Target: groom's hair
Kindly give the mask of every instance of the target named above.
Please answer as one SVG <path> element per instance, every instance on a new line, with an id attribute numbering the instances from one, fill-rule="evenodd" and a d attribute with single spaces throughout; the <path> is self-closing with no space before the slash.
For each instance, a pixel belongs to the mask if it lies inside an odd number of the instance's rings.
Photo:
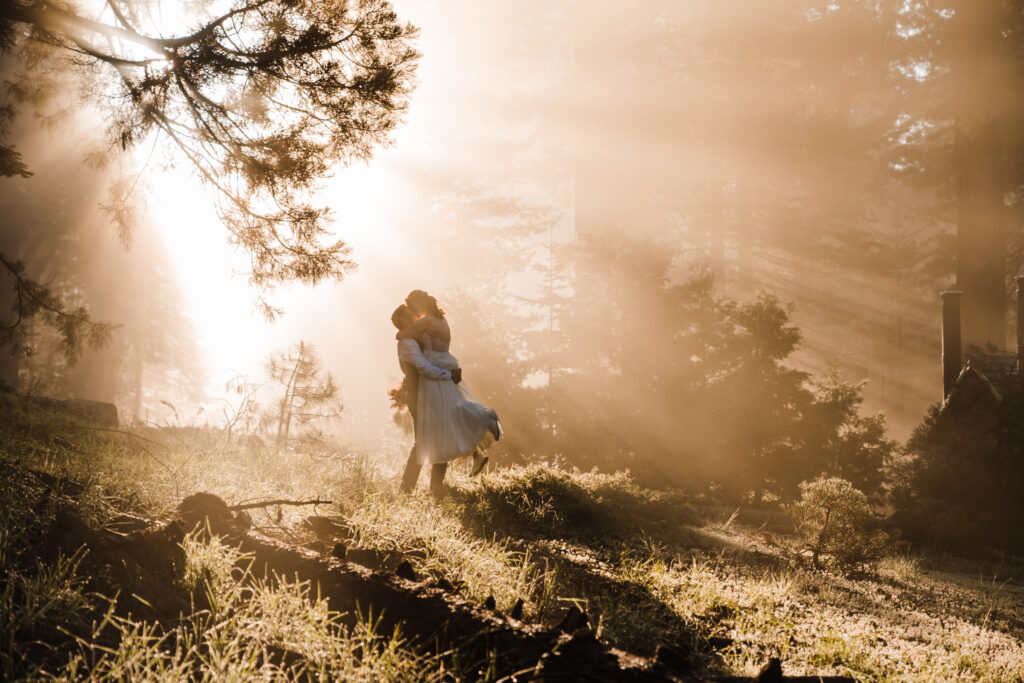
<path id="1" fill-rule="evenodd" d="M 407 304 L 403 304 L 395 309 L 391 316 L 391 321 L 398 330 L 403 329 L 402 320 L 408 315 L 409 311 Z"/>
<path id="2" fill-rule="evenodd" d="M 445 314 L 438 304 L 437 299 L 423 290 L 412 290 L 405 300 L 407 305 L 412 305 L 415 301 L 418 309 L 424 310 L 430 314 L 440 318 L 445 318 Z"/>

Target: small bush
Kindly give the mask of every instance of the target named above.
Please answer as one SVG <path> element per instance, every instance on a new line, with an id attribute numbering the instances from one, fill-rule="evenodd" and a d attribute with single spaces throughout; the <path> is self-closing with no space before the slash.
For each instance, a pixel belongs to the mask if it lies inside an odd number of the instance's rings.
<path id="1" fill-rule="evenodd" d="M 626 471 L 606 474 L 595 471 L 564 470 L 544 465 L 536 464 L 525 467 L 514 467 L 483 478 L 462 494 L 468 511 L 490 529 L 497 527 L 519 533 L 533 533 L 548 536 L 580 536 L 665 531 L 676 529 L 685 524 L 696 524 L 697 520 L 684 495 L 677 491 L 655 491 L 638 486 Z"/>
<path id="2" fill-rule="evenodd" d="M 814 564 L 818 567 L 821 554 L 828 554 L 839 566 L 850 566 L 880 557 L 888 546 L 889 538 L 884 532 L 878 529 L 866 495 L 844 479 L 821 477 L 813 481 L 800 483 L 801 498 L 798 502 L 783 507 L 787 514 L 795 521 L 798 530 L 806 539 L 808 548 L 812 551 Z"/>

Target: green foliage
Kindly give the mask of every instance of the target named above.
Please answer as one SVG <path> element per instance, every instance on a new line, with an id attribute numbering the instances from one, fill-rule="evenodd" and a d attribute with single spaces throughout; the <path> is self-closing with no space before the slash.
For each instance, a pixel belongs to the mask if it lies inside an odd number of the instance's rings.
<path id="1" fill-rule="evenodd" d="M 1001 402 L 972 394 L 958 393 L 945 408 L 933 404 L 921 425 L 916 428 L 905 447 L 905 457 L 897 468 L 893 499 L 908 526 L 906 535 L 948 548 L 966 550 L 987 546 L 1018 553 L 1024 550 L 1024 531 L 1018 521 L 1024 517 L 1024 420 L 1020 418 L 1024 395 L 1020 388 L 1011 384 Z"/>
<path id="2" fill-rule="evenodd" d="M 683 524 L 693 524 L 697 518 L 680 492 L 653 491 L 639 487 L 626 471 L 609 474 L 563 470 L 544 465 L 536 464 L 506 469 L 482 478 L 477 486 L 457 493 L 467 507 L 468 512 L 483 523 L 486 529 L 499 529 L 548 535 L 591 536 L 671 529 Z"/>
<path id="3" fill-rule="evenodd" d="M 303 427 L 307 430 L 300 438 L 309 441 L 319 440 L 320 435 L 316 428 L 319 422 L 338 417 L 342 413 L 343 406 L 339 393 L 339 388 L 330 372 L 323 373 L 321 358 L 313 345 L 301 340 L 289 350 L 272 355 L 267 363 L 267 370 L 270 380 L 283 387 L 284 391 L 278 402 L 278 409 L 273 421 L 276 427 L 275 446 L 278 453 L 288 445 L 292 426 Z"/>
<path id="4" fill-rule="evenodd" d="M 710 338 L 723 340 L 705 353 L 708 408 L 695 407 L 703 431 L 710 431 L 714 440 L 705 446 L 715 458 L 711 476 L 735 500 L 751 490 L 755 504 L 765 492 L 785 501 L 795 498 L 799 482 L 822 474 L 847 478 L 876 498 L 882 494 L 883 471 L 896 444 L 885 438 L 885 415 L 860 416 L 863 384 L 848 384 L 834 368 L 819 380 L 811 380 L 807 374 L 788 367 L 786 361 L 800 341 L 800 331 L 790 322 L 788 310 L 773 296 L 761 295 L 753 303 L 741 305 L 726 299 L 719 304 L 717 325 Z"/>
<path id="5" fill-rule="evenodd" d="M 888 536 L 878 529 L 866 495 L 847 481 L 836 477 L 821 477 L 813 481 L 800 483 L 801 499 L 785 508 L 786 512 L 794 521 L 813 555 L 813 562 L 817 567 L 821 554 L 828 554 L 840 567 L 847 567 L 881 557 L 888 545 Z"/>
<path id="6" fill-rule="evenodd" d="M 159 7 L 117 0 L 107 3 L 99 15 L 69 2 L 6 2 L 0 15 L 0 36 L 24 35 L 28 39 L 0 41 L 0 48 L 13 52 L 30 67 L 9 87 L 15 102 L 40 108 L 61 90 L 52 72 L 68 73 L 107 115 L 106 147 L 125 151 L 158 132 L 220 197 L 219 214 L 233 241 L 250 256 L 252 283 L 264 288 L 295 279 L 309 284 L 340 277 L 353 268 L 345 242 L 329 240 L 326 209 L 311 205 L 308 198 L 334 163 L 369 159 L 375 146 L 386 143 L 407 103 L 418 55 L 411 45 L 417 29 L 400 21 L 386 0 L 326 4 L 316 0 L 234 0 L 226 4 L 192 3 L 186 26 L 168 26 Z M 2 157 L 10 172 L 24 174 L 12 150 Z M 115 201 L 111 211 L 117 221 L 129 215 Z"/>
<path id="7" fill-rule="evenodd" d="M 97 350 L 107 345 L 117 325 L 93 321 L 85 305 L 74 306 L 47 286 L 30 279 L 22 262 L 9 260 L 0 253 L 0 264 L 12 281 L 11 289 L 15 292 L 14 319 L 9 322 L 0 322 L 0 352 L 9 345 L 11 354 L 28 356 L 34 352 L 27 340 L 26 325 L 31 319 L 35 318 L 54 328 L 59 335 L 64 356 L 70 365 L 74 365 L 86 348 Z"/>
<path id="8" fill-rule="evenodd" d="M 576 466 L 620 467 L 627 462 L 641 482 L 654 486 L 685 485 L 704 490 L 711 486 L 726 501 L 760 503 L 764 497 L 791 501 L 797 494 L 799 482 L 824 474 L 847 477 L 875 497 L 882 495 L 882 473 L 895 445 L 885 437 L 885 417 L 860 415 L 863 384 L 848 384 L 834 370 L 817 382 L 787 363 L 802 339 L 800 331 L 791 321 L 789 309 L 777 297 L 764 293 L 744 304 L 716 293 L 711 275 L 701 275 L 671 286 L 655 275 L 668 269 L 664 255 L 652 254 L 638 246 L 635 253 L 618 254 L 615 266 L 646 273 L 647 280 L 634 285 L 645 290 L 619 292 L 602 282 L 602 289 L 584 290 L 576 299 L 582 321 L 570 336 L 578 346 L 576 370 L 560 379 L 562 397 L 586 396 L 588 400 L 561 406 L 553 449 Z M 594 318 L 581 312 L 597 309 L 617 311 L 629 325 L 602 329 L 609 316 Z M 605 340 L 599 354 L 587 348 L 592 337 Z"/>
<path id="9" fill-rule="evenodd" d="M 814 401 L 805 414 L 801 426 L 802 449 L 806 458 L 815 460 L 822 473 L 844 479 L 876 502 L 883 498 L 886 467 L 891 464 L 897 445 L 895 441 L 886 438 L 884 413 L 863 417 L 859 411 L 863 399 L 861 392 L 866 382 L 854 384 L 844 382 L 838 370 L 832 367 L 822 379 L 813 382 Z"/>

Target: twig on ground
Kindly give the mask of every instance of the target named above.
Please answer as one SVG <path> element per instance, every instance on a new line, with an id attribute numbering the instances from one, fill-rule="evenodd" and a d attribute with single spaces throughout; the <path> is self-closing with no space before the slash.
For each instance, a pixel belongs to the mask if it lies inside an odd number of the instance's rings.
<path id="1" fill-rule="evenodd" d="M 332 501 L 319 499 L 302 501 L 279 499 L 262 501 L 251 503 L 229 506 L 228 510 L 235 511 L 272 506 L 275 505 L 290 505 L 294 506 L 315 505 L 327 505 L 332 504 Z"/>

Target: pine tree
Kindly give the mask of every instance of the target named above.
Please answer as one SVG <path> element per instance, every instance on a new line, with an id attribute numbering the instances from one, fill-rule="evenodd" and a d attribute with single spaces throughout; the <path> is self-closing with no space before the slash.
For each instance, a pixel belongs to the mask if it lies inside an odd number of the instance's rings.
<path id="1" fill-rule="evenodd" d="M 339 417 L 344 409 L 339 394 L 339 389 L 330 372 L 323 373 L 321 358 L 313 345 L 300 340 L 292 349 L 272 355 L 267 363 L 267 371 L 270 379 L 283 387 L 284 392 L 277 403 L 277 413 L 274 417 L 275 431 L 275 451 L 279 453 L 288 446 L 290 440 L 294 438 L 292 434 L 293 427 L 313 427 L 320 421 Z"/>

